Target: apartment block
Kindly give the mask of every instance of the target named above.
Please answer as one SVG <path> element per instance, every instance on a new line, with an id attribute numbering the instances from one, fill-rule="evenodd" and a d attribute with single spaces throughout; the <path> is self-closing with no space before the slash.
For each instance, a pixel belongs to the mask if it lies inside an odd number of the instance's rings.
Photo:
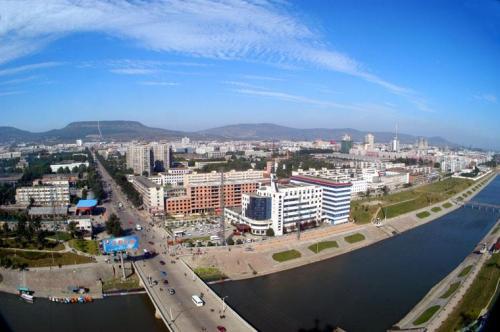
<path id="1" fill-rule="evenodd" d="M 63 181 L 63 183 L 58 183 L 54 185 L 38 185 L 30 187 L 18 187 L 16 190 L 16 204 L 29 205 L 33 200 L 33 205 L 38 206 L 68 206 L 70 203 L 70 198 L 69 185 L 67 181 Z"/>
<path id="2" fill-rule="evenodd" d="M 154 183 L 147 178 L 143 176 L 134 177 L 132 183 L 135 188 L 141 195 L 143 199 L 143 204 L 145 209 L 151 214 L 163 214 L 165 210 L 165 203 L 164 192 L 163 187 Z"/>
<path id="3" fill-rule="evenodd" d="M 167 197 L 166 209 L 167 213 L 174 215 L 181 214 L 206 213 L 220 213 L 221 205 L 222 190 L 224 193 L 224 205 L 230 207 L 239 207 L 242 203 L 242 194 L 255 193 L 261 184 L 265 180 L 263 171 L 247 170 L 249 171 L 234 171 L 223 173 L 212 172 L 210 173 L 196 173 L 184 175 L 184 187 L 187 193 L 183 196 Z M 222 177 L 224 182 L 223 187 L 221 191 Z"/>

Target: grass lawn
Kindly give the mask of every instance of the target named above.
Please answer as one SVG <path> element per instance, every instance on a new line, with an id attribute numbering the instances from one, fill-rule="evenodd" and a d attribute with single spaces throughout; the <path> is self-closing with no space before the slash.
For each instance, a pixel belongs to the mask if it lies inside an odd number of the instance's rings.
<path id="1" fill-rule="evenodd" d="M 391 218 L 426 207 L 426 206 L 444 201 L 448 199 L 471 186 L 474 181 L 462 179 L 449 178 L 444 180 L 414 188 L 414 189 L 404 191 L 379 197 L 369 199 L 365 199 L 353 202 L 351 208 L 351 215 L 358 224 L 370 222 L 378 208 L 379 204 L 370 205 L 370 200 L 379 200 L 382 207 L 377 217 L 384 218 Z"/>
<path id="2" fill-rule="evenodd" d="M 467 194 L 470 195 L 473 193 L 469 190 L 468 192 L 467 190 Z"/>
<path id="3" fill-rule="evenodd" d="M 99 249 L 98 242 L 94 240 L 73 239 L 69 241 L 69 245 L 70 247 L 85 253 L 93 255 L 98 255 L 100 254 Z"/>
<path id="4" fill-rule="evenodd" d="M 51 253 L 47 252 L 27 251 L 17 251 L 14 249 L 0 249 L 0 257 L 2 260 L 9 258 L 14 263 L 18 265 L 26 264 L 29 267 L 42 267 L 62 265 L 66 265 L 90 263 L 96 261 L 92 258 L 83 256 L 68 252 L 63 253 L 55 252 Z"/>
<path id="5" fill-rule="evenodd" d="M 443 208 L 448 208 L 452 207 L 452 203 L 448 202 L 442 205 Z"/>
<path id="6" fill-rule="evenodd" d="M 195 269 L 194 270 L 194 271 L 200 278 L 206 282 L 224 279 L 227 277 L 217 268 L 213 267 L 199 267 Z"/>
<path id="7" fill-rule="evenodd" d="M 34 241 L 28 242 L 24 241 L 20 242 L 12 238 L 7 239 L 1 239 L 0 242 L 1 243 L 0 247 L 7 248 L 27 249 L 32 250 L 42 250 L 59 251 L 65 249 L 64 245 L 58 242 L 52 241 L 46 241 L 43 245 L 39 244 Z"/>
<path id="8" fill-rule="evenodd" d="M 121 277 L 103 281 L 103 283 L 102 288 L 104 292 L 110 291 L 123 290 L 127 290 L 141 288 L 139 282 L 139 280 L 138 275 L 134 274 L 130 276 L 125 280 L 122 280 Z"/>
<path id="9" fill-rule="evenodd" d="M 289 250 L 287 251 L 279 252 L 272 255 L 272 257 L 275 261 L 282 262 L 301 257 L 301 253 L 299 251 L 295 250 Z"/>
<path id="10" fill-rule="evenodd" d="M 470 265 L 466 267 L 460 272 L 461 273 L 457 276 L 459 277 L 463 277 L 467 275 L 468 275 L 468 273 L 472 270 L 473 266 L 471 265 Z"/>
<path id="11" fill-rule="evenodd" d="M 422 211 L 422 212 L 416 214 L 417 217 L 421 219 L 425 218 L 429 216 L 430 216 L 430 212 L 426 211 Z"/>
<path id="12" fill-rule="evenodd" d="M 419 325 L 424 323 L 428 321 L 440 308 L 440 306 L 439 305 L 435 305 L 431 307 L 430 307 L 423 312 L 413 323 L 415 325 Z"/>
<path id="13" fill-rule="evenodd" d="M 359 242 L 365 240 L 365 236 L 363 234 L 359 233 L 357 233 L 344 237 L 345 241 L 352 244 L 353 243 Z"/>
<path id="14" fill-rule="evenodd" d="M 338 243 L 335 241 L 324 241 L 313 244 L 308 247 L 312 252 L 317 253 L 323 250 L 331 248 L 338 248 Z"/>
<path id="15" fill-rule="evenodd" d="M 488 305 L 490 299 L 494 293 L 497 283 L 500 277 L 500 252 L 492 256 L 485 264 L 480 271 L 478 275 L 462 299 L 448 317 L 448 319 L 443 323 L 438 331 L 452 331 L 459 330 L 469 324 L 476 319 L 483 308 Z"/>
<path id="16" fill-rule="evenodd" d="M 432 210 L 431 211 L 435 213 L 439 212 L 443 209 L 440 207 L 434 207 L 430 209 Z"/>
<path id="17" fill-rule="evenodd" d="M 72 239 L 72 237 L 70 233 L 66 232 L 56 232 L 55 234 L 47 236 L 47 239 L 51 239 L 59 241 L 68 241 Z"/>
<path id="18" fill-rule="evenodd" d="M 459 196 L 460 197 L 455 198 L 459 201 L 463 201 L 463 198 Z"/>
<path id="19" fill-rule="evenodd" d="M 374 215 L 378 208 L 378 205 L 368 205 L 367 199 L 362 201 L 352 201 L 351 206 L 351 214 L 357 224 L 365 224 L 371 222 Z"/>
<path id="20" fill-rule="evenodd" d="M 460 282 L 456 282 L 452 284 L 451 284 L 448 289 L 440 298 L 441 298 L 445 299 L 449 297 L 457 290 L 460 285 Z"/>

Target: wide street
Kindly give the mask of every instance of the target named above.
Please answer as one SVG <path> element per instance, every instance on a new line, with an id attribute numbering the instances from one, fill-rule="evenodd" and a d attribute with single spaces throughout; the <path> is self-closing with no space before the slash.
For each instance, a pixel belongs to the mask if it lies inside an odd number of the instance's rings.
<path id="1" fill-rule="evenodd" d="M 167 233 L 161 226 L 154 226 L 152 219 L 143 211 L 138 211 L 127 200 L 125 196 L 111 177 L 99 162 L 97 162 L 99 171 L 102 175 L 102 179 L 108 186 L 112 194 L 109 201 L 104 204 L 108 215 L 114 212 L 120 219 L 124 229 L 129 229 L 139 235 L 140 241 L 139 251 L 133 254 L 142 255 L 144 249 L 158 253 L 154 257 L 136 262 L 137 273 L 158 282 L 145 282 L 145 286 L 161 309 L 162 313 L 169 323 L 171 331 L 217 331 L 219 326 L 223 326 L 229 331 L 253 331 L 250 327 L 239 317 L 225 306 L 222 301 L 213 294 L 192 272 L 189 268 L 180 261 L 171 248 L 167 248 Z M 196 307 L 191 298 L 193 294 L 201 296 L 205 302 L 204 306 Z M 142 231 L 135 231 L 135 224 L 142 225 Z M 170 295 L 167 288 L 175 288 L 175 294 Z M 123 208 L 118 208 L 119 201 L 123 204 Z M 168 285 L 164 281 L 168 279 Z"/>

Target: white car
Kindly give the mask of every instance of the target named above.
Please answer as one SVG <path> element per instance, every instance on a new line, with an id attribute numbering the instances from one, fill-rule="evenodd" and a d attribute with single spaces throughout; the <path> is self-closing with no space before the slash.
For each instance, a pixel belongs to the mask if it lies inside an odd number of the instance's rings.
<path id="1" fill-rule="evenodd" d="M 141 225 L 137 224 L 136 224 L 135 228 L 137 231 L 141 231 L 143 229 Z"/>

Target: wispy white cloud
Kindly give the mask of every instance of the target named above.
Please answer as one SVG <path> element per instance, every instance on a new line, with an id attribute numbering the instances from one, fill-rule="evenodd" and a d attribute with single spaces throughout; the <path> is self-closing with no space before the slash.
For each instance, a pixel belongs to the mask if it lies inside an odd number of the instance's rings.
<path id="1" fill-rule="evenodd" d="M 12 79 L 0 82 L 0 85 L 12 85 L 19 84 L 32 81 L 38 78 L 38 76 L 34 75 L 22 78 Z"/>
<path id="2" fill-rule="evenodd" d="M 141 68 L 118 68 L 116 69 L 112 69 L 109 71 L 116 74 L 133 75 L 147 75 L 157 73 L 157 70 Z"/>
<path id="3" fill-rule="evenodd" d="M 16 90 L 18 91 L 0 91 L 0 97 L 5 96 L 16 95 L 24 93 L 24 91 Z"/>
<path id="4" fill-rule="evenodd" d="M 237 81 L 222 81 L 221 83 L 228 85 L 239 87 L 255 89 L 267 89 L 263 87 L 245 82 Z"/>
<path id="5" fill-rule="evenodd" d="M 17 74 L 20 73 L 27 72 L 39 69 L 53 67 L 61 65 L 63 63 L 57 62 L 41 62 L 43 63 L 38 63 L 8 68 L 2 69 L 0 69 L 0 76 L 4 76 Z M 1 45 L 0 47 L 0 54 L 1 52 Z"/>
<path id="6" fill-rule="evenodd" d="M 495 95 L 486 93 L 487 94 L 482 94 L 474 95 L 474 99 L 485 102 L 491 103 L 495 103 L 497 102 L 497 98 Z"/>
<path id="7" fill-rule="evenodd" d="M 254 80 L 273 81 L 284 81 L 284 79 L 282 78 L 268 76 L 254 75 L 243 75 L 244 80 L 245 79 Z"/>
<path id="8" fill-rule="evenodd" d="M 268 90 L 259 90 L 248 88 L 238 88 L 232 90 L 235 92 L 247 95 L 271 98 L 284 101 L 303 104 L 308 104 L 320 107 L 338 109 L 344 110 L 361 111 L 363 112 L 372 110 L 381 111 L 392 111 L 392 108 L 381 105 L 369 104 L 344 104 L 335 102 L 316 99 L 284 92 Z"/>
<path id="9" fill-rule="evenodd" d="M 154 86 L 176 86 L 180 84 L 175 82 L 159 81 L 141 81 L 137 83 L 141 84 L 139 85 Z"/>
<path id="10" fill-rule="evenodd" d="M 68 0 L 38 1 L 22 0 L 2 3 L 2 23 L 0 27 L 0 64 L 33 53 L 45 47 L 54 40 L 76 32 L 99 32 L 135 42 L 139 46 L 159 52 L 168 52 L 201 58 L 233 60 L 261 61 L 280 66 L 290 66 L 307 64 L 354 76 L 382 87 L 391 92 L 411 99 L 414 92 L 410 89 L 388 81 L 372 73 L 354 59 L 327 47 L 321 38 L 289 11 L 294 7 L 270 0 L 225 0 L 213 1 L 207 0 L 187 1 L 173 0 L 129 1 Z M 125 74 L 145 74 L 145 68 L 136 68 L 132 70 L 125 68 L 113 68 L 114 72 Z"/>

